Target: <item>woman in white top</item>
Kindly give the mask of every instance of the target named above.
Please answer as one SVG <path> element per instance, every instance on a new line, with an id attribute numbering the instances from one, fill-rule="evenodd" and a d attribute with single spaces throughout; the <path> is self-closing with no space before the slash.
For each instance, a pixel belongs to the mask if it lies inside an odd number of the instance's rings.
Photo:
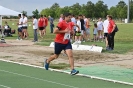
<path id="1" fill-rule="evenodd" d="M 103 41 L 103 23 L 101 18 L 100 17 L 97 23 L 98 29 L 98 36 L 99 40 Z"/>
<path id="2" fill-rule="evenodd" d="M 78 27 L 76 27 L 75 37 L 75 41 L 74 44 L 78 44 L 77 43 L 81 44 L 81 25 L 80 18 L 78 17 L 76 17 Z"/>
<path id="3" fill-rule="evenodd" d="M 22 24 L 23 28 L 22 26 L 23 30 L 23 36 L 24 34 L 23 38 L 27 38 L 28 37 L 28 33 L 27 28 L 28 30 L 28 23 L 27 25 L 28 20 L 25 14 L 23 14 L 23 26 Z"/>

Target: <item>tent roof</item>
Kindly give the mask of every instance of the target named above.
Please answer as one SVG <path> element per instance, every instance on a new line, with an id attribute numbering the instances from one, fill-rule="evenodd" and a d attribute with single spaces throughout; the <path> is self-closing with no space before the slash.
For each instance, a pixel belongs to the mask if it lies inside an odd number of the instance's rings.
<path id="1" fill-rule="evenodd" d="M 0 6 L 0 15 L 3 16 L 19 16 L 17 15 L 22 13 L 12 10 L 11 10 L 2 6 Z"/>

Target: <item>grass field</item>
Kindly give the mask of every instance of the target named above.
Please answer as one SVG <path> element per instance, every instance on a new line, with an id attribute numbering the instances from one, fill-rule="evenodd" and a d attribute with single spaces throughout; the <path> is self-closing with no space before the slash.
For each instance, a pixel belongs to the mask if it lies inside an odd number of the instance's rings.
<path id="1" fill-rule="evenodd" d="M 132 26 L 133 25 L 131 22 L 130 24 L 118 23 L 117 26 L 118 24 L 119 31 L 116 33 L 115 38 L 115 47 L 114 51 L 109 52 L 104 50 L 103 51 L 103 52 L 108 53 L 117 53 L 122 54 L 126 53 L 130 51 L 133 51 L 133 47 L 132 45 L 133 41 L 132 34 L 133 33 Z M 44 39 L 39 42 L 38 44 L 41 45 L 49 46 L 50 43 L 54 40 L 55 34 L 51 34 L 50 32 L 49 25 L 47 28 L 47 33 Z M 17 21 L 11 20 L 5 20 L 2 22 L 7 21 L 9 25 L 10 25 L 12 29 L 16 29 L 17 31 L 17 25 L 16 27 Z M 30 41 L 31 40 L 33 39 L 33 35 L 32 22 L 27 23 L 32 25 L 28 27 L 28 31 L 30 36 L 29 37 Z M 95 42 L 86 42 L 82 44 L 88 45 L 97 44 L 95 45 L 102 46 L 103 48 L 105 47 L 105 43 L 97 42 L 93 43 Z M 17 37 L 17 33 L 12 36 L 14 37 L 8 37 L 5 39 L 16 39 Z M 92 25 L 91 28 L 91 38 L 93 38 L 92 32 L 93 28 L 93 27 Z M 57 24 L 57 22 L 53 22 L 55 23 L 56 26 Z M 93 25 L 93 23 L 91 24 Z M 12 25 L 13 24 L 15 25 Z"/>

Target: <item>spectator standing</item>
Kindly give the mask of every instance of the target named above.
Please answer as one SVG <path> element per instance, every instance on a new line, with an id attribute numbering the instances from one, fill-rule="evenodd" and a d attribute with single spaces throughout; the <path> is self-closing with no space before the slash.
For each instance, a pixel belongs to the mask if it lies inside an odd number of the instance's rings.
<path id="1" fill-rule="evenodd" d="M 100 17 L 97 23 L 98 29 L 98 37 L 99 41 L 103 42 L 103 23 L 101 18 Z"/>
<path id="2" fill-rule="evenodd" d="M 85 31 L 86 37 L 86 41 L 89 41 L 90 39 L 90 18 L 88 18 L 87 20 L 86 18 L 86 22 L 85 26 L 86 30 Z"/>
<path id="3" fill-rule="evenodd" d="M 85 23 L 82 15 L 79 15 L 81 24 L 81 39 L 84 43 L 85 41 L 85 25 L 84 27 Z"/>
<path id="4" fill-rule="evenodd" d="M 108 28 L 108 42 L 109 48 L 106 50 L 114 50 L 114 41 L 115 31 L 114 30 L 116 26 L 114 21 L 112 17 L 113 16 L 108 16 L 109 25 Z"/>
<path id="5" fill-rule="evenodd" d="M 23 31 L 22 27 L 23 23 L 23 17 L 22 19 L 21 14 L 18 14 L 19 20 L 18 24 L 17 22 L 18 28 L 18 36 L 17 40 L 22 40 L 23 38 L 22 29 Z"/>
<path id="6" fill-rule="evenodd" d="M 110 15 L 107 15 L 106 18 L 108 18 L 104 21 L 103 25 L 104 29 L 104 35 L 106 47 L 107 50 L 108 48 L 108 42 L 107 38 L 108 34 L 108 28 L 109 24 L 108 17 Z"/>
<path id="7" fill-rule="evenodd" d="M 34 34 L 34 38 L 33 42 L 37 42 L 38 40 L 37 30 L 38 28 L 38 22 L 35 16 L 31 17 L 33 18 L 33 28 Z"/>
<path id="8" fill-rule="evenodd" d="M 54 19 L 50 16 L 49 16 L 50 28 L 50 33 L 53 33 L 54 23 Z"/>
<path id="9" fill-rule="evenodd" d="M 41 38 L 45 37 L 44 36 L 44 32 L 43 29 L 44 31 L 44 26 L 45 22 L 43 16 L 44 15 L 40 15 L 40 19 L 39 17 L 38 21 L 39 33 Z"/>
<path id="10" fill-rule="evenodd" d="M 22 24 L 23 32 L 23 38 L 28 38 L 28 29 L 27 31 L 28 27 L 28 23 L 27 25 L 28 21 L 28 20 L 25 14 L 23 14 L 23 26 Z"/>
<path id="11" fill-rule="evenodd" d="M 62 22 L 64 18 L 62 13 L 60 16 L 59 22 Z"/>
<path id="12" fill-rule="evenodd" d="M 93 37 L 95 43 L 97 40 L 97 36 L 98 28 L 96 23 L 95 22 L 93 32 Z"/>
<path id="13" fill-rule="evenodd" d="M 72 44 L 81 44 L 81 26 L 80 17 L 76 17 L 78 27 L 76 27 L 75 38 L 75 42 Z"/>
<path id="14" fill-rule="evenodd" d="M 75 18 L 75 15 L 72 15 L 71 22 L 74 22 L 72 23 L 77 24 L 77 22 Z M 76 27 L 75 25 L 73 28 L 74 29 L 73 40 L 75 39 Z M 72 43 L 72 40 L 71 41 Z"/>
<path id="15" fill-rule="evenodd" d="M 45 36 L 46 34 L 46 29 L 48 25 L 48 17 L 47 19 L 46 15 L 44 15 L 44 28 L 43 32 Z"/>

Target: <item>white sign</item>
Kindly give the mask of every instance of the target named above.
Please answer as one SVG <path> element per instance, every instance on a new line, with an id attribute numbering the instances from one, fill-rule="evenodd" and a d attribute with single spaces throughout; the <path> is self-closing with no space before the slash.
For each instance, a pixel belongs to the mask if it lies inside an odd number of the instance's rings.
<path id="1" fill-rule="evenodd" d="M 82 45 L 76 44 L 78 45 L 72 44 L 73 51 L 74 50 L 85 50 L 94 52 L 98 52 L 101 53 L 103 48 L 103 47 L 96 46 L 94 45 L 90 46 L 86 45 Z M 54 42 L 52 42 L 49 47 L 54 47 Z"/>

